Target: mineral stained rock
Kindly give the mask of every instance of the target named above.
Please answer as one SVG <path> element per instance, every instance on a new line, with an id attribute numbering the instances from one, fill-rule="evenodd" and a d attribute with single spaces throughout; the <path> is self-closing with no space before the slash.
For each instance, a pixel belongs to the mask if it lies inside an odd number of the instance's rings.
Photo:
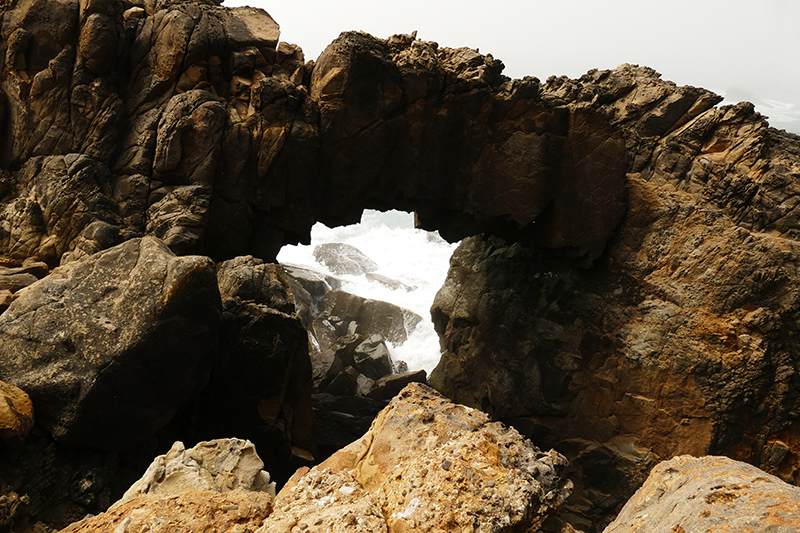
<path id="1" fill-rule="evenodd" d="M 156 531 L 188 531 L 202 533 L 213 533 L 223 531 L 230 533 L 247 533 L 256 530 L 271 512 L 272 497 L 267 493 L 238 489 L 220 494 L 212 492 L 190 491 L 171 496 L 145 495 L 130 500 L 110 511 L 78 521 L 61 531 L 64 533 L 98 533 L 102 532 L 141 533 Z"/>
<path id="2" fill-rule="evenodd" d="M 485 230 L 512 235 L 590 262 L 599 256 L 624 211 L 626 152 L 622 138 L 594 109 L 552 105 L 542 100 L 538 79 L 511 80 L 501 75 L 502 62 L 466 48 L 449 49 L 402 34 L 384 41 L 359 32 L 342 33 L 315 62 L 305 63 L 300 47 L 279 42 L 279 27 L 263 9 L 225 8 L 203 0 L 148 3 L 125 0 L 94 2 L 33 0 L 2 5 L 0 86 L 3 102 L 0 170 L 0 254 L 16 258 L 36 257 L 54 267 L 144 234 L 161 238 L 178 254 L 202 253 L 219 260 L 250 253 L 271 261 L 284 243 L 307 242 L 315 220 L 335 225 L 357 222 L 364 207 L 416 211 L 421 226 L 436 228 L 451 241 Z"/>
<path id="3" fill-rule="evenodd" d="M 359 509 L 350 503 L 354 494 L 367 495 L 358 502 L 365 507 L 365 521 L 381 516 L 386 524 L 377 531 L 459 531 L 465 528 L 476 531 L 510 531 L 535 530 L 549 512 L 558 507 L 569 494 L 571 483 L 561 477 L 567 461 L 557 452 L 540 452 L 514 430 L 493 422 L 482 412 L 453 404 L 425 385 L 414 383 L 409 385 L 381 412 L 363 437 L 333 455 L 300 478 L 291 480 L 275 498 L 276 513 L 265 522 L 264 532 L 285 531 L 302 522 L 322 532 L 328 526 L 358 530 Z M 341 512 L 334 515 L 331 511 L 340 508 Z"/>
<path id="4" fill-rule="evenodd" d="M 232 438 L 199 443 L 188 451 L 181 442 L 175 442 L 167 454 L 156 457 L 141 479 L 134 483 L 109 510 L 113 510 L 126 502 L 144 495 L 165 496 L 179 495 L 184 492 L 200 492 L 225 493 L 233 490 L 260 491 L 269 493 L 274 496 L 275 484 L 270 482 L 270 475 L 263 469 L 264 465 L 251 442 Z"/>
<path id="5" fill-rule="evenodd" d="M 442 338 L 443 358 L 431 376 L 431 384 L 454 401 L 481 408 L 528 433 L 539 446 L 554 447 L 569 456 L 577 491 L 569 503 L 598 525 L 622 505 L 657 462 L 681 454 L 722 454 L 751 463 L 796 485 L 800 480 L 800 349 L 795 332 L 798 326 L 797 264 L 800 251 L 794 201 L 800 175 L 800 137 L 771 129 L 750 104 L 714 108 L 719 98 L 699 88 L 674 86 L 646 67 L 623 66 L 611 71 L 593 71 L 578 80 L 552 78 L 542 90 L 543 100 L 596 109 L 622 134 L 631 157 L 627 175 L 628 211 L 602 258 L 589 270 L 525 245 L 488 236 L 466 239 L 452 257 L 449 275 L 433 306 L 434 323 Z"/>
<path id="6" fill-rule="evenodd" d="M 0 381 L 0 439 L 8 443 L 21 443 L 33 426 L 34 420 L 34 411 L 32 403 L 28 395 L 19 388 Z"/>
<path id="7" fill-rule="evenodd" d="M 175 415 L 178 409 L 188 404 L 207 382 L 216 352 L 221 314 L 214 265 L 208 258 L 197 256 L 176 257 L 158 238 L 134 239 L 88 258 L 57 269 L 48 277 L 26 288 L 0 318 L 0 374 L 6 382 L 27 391 L 36 409 L 37 424 L 48 430 L 58 441 L 68 445 L 113 450 L 129 449 L 149 438 Z"/>
<path id="8" fill-rule="evenodd" d="M 708 456 L 700 458 L 678 456 L 655 467 L 644 484 L 625 506 L 617 518 L 605 529 L 603 533 L 668 533 L 701 531 L 709 533 L 719 533 L 735 531 L 758 533 L 799 531 L 800 527 L 800 489 L 764 472 L 756 467 L 724 457 Z"/>

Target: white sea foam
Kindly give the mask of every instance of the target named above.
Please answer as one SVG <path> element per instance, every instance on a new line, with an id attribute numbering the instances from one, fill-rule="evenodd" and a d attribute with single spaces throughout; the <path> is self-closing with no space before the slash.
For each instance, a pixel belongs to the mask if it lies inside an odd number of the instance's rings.
<path id="1" fill-rule="evenodd" d="M 383 213 L 376 211 L 365 211 L 360 224 L 331 229 L 318 222 L 311 230 L 311 246 L 285 246 L 277 257 L 280 262 L 306 265 L 326 273 L 331 273 L 325 266 L 316 262 L 313 256 L 314 246 L 325 243 L 340 242 L 354 246 L 379 265 L 379 269 L 376 273 L 398 281 L 414 290 L 392 289 L 378 282 L 370 281 L 364 276 L 338 275 L 344 283 L 341 289 L 363 297 L 390 302 L 419 314 L 424 319 L 414 330 L 406 342 L 398 346 L 389 344 L 393 359 L 406 361 L 410 370 L 425 369 L 429 374 L 440 359 L 439 341 L 430 318 L 430 310 L 434 297 L 445 281 L 450 258 L 457 245 L 445 242 L 436 235 L 413 227 L 413 214 L 394 211 Z"/>

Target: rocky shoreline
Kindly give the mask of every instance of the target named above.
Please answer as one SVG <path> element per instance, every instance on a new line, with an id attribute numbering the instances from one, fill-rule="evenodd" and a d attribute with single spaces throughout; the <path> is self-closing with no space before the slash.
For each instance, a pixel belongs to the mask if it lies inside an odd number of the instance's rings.
<path id="1" fill-rule="evenodd" d="M 280 41 L 279 25 L 262 9 L 223 7 L 210 0 L 11 0 L 0 11 L 0 532 L 193 530 L 198 531 L 511 531 L 584 532 L 712 530 L 792 531 L 800 528 L 800 367 L 798 275 L 800 136 L 774 129 L 747 103 L 717 107 L 722 98 L 701 88 L 676 86 L 649 68 L 629 65 L 570 78 L 508 80 L 499 60 L 466 48 L 451 49 L 404 34 L 383 40 L 358 32 L 343 33 L 314 61 L 306 61 L 300 47 Z M 401 342 L 421 317 L 396 306 L 347 294 L 329 276 L 274 262 L 280 246 L 307 241 L 315 221 L 334 226 L 357 222 L 364 208 L 412 210 L 419 226 L 461 243 L 431 311 L 442 346 L 442 360 L 432 374 L 409 372 L 387 352 L 385 341 Z M 368 259 L 340 244 L 319 249 L 319 261 L 375 277 Z"/>

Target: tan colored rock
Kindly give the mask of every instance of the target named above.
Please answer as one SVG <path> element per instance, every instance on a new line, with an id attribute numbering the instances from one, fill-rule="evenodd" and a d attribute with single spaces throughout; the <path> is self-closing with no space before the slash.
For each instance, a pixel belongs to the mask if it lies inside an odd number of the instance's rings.
<path id="1" fill-rule="evenodd" d="M 259 457 L 253 444 L 248 441 L 232 438 L 199 443 L 194 447 L 186 450 L 182 442 L 175 442 L 169 452 L 156 458 L 142 477 L 128 489 L 120 500 L 110 508 L 115 509 L 129 501 L 143 495 L 171 496 L 190 491 L 224 493 L 235 490 L 263 491 L 275 496 L 275 484 L 270 482 L 270 475 L 262 469 L 264 465 Z"/>
<path id="2" fill-rule="evenodd" d="M 272 497 L 267 493 L 242 490 L 235 490 L 223 494 L 193 491 L 170 496 L 148 495 L 139 496 L 113 509 L 96 516 L 86 518 L 65 528 L 62 533 L 95 533 L 107 532 L 122 533 L 169 532 L 215 533 L 219 532 L 234 533 L 249 533 L 259 527 L 270 513 Z"/>
<path id="3" fill-rule="evenodd" d="M 550 511 L 558 507 L 569 494 L 571 483 L 560 477 L 567 463 L 556 451 L 540 452 L 514 430 L 490 421 L 485 413 L 452 403 L 425 385 L 412 382 L 378 416 L 366 435 L 333 455 L 306 475 L 316 475 L 303 485 L 303 477 L 296 485 L 283 489 L 276 499 L 276 508 L 296 500 L 301 489 L 333 474 L 332 488 L 344 482 L 334 476 L 349 474 L 358 483 L 352 488 L 362 489 L 373 498 L 390 532 L 401 532 L 415 528 L 421 531 L 460 531 L 464 529 L 491 532 L 534 530 Z M 340 497 L 335 492 L 328 497 Z"/>
<path id="4" fill-rule="evenodd" d="M 34 412 L 33 405 L 28 395 L 19 388 L 0 381 L 0 438 L 7 442 L 19 442 L 23 441 L 33 426 L 34 420 Z"/>
<path id="5" fill-rule="evenodd" d="M 656 466 L 645 483 L 627 503 L 617 518 L 605 529 L 603 533 L 687 533 L 694 532 L 715 533 L 739 532 L 758 533 L 786 533 L 800 531 L 800 488 L 788 484 L 751 465 L 724 457 L 710 456 L 703 457 L 679 456 Z"/>

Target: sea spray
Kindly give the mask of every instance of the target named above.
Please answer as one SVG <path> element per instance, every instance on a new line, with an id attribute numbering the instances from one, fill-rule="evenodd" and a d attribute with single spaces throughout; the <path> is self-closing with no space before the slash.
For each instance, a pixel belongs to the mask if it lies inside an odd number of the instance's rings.
<path id="1" fill-rule="evenodd" d="M 413 214 L 396 211 L 382 212 L 364 211 L 360 224 L 336 228 L 329 228 L 318 222 L 312 229 L 311 236 L 312 244 L 308 246 L 285 246 L 277 257 L 280 262 L 308 266 L 323 272 L 332 274 L 329 269 L 315 261 L 313 253 L 315 245 L 338 242 L 349 244 L 357 248 L 377 264 L 379 268 L 375 273 L 399 282 L 402 286 L 393 288 L 362 275 L 336 275 L 343 282 L 342 289 L 362 297 L 389 302 L 412 311 L 423 317 L 423 321 L 416 326 L 407 340 L 399 345 L 389 344 L 393 359 L 407 362 L 410 370 L 425 369 L 429 374 L 438 363 L 440 358 L 439 340 L 430 318 L 430 310 L 434 297 L 445 281 L 449 265 L 449 260 L 458 243 L 450 244 L 443 240 L 436 234 L 413 228 Z"/>

